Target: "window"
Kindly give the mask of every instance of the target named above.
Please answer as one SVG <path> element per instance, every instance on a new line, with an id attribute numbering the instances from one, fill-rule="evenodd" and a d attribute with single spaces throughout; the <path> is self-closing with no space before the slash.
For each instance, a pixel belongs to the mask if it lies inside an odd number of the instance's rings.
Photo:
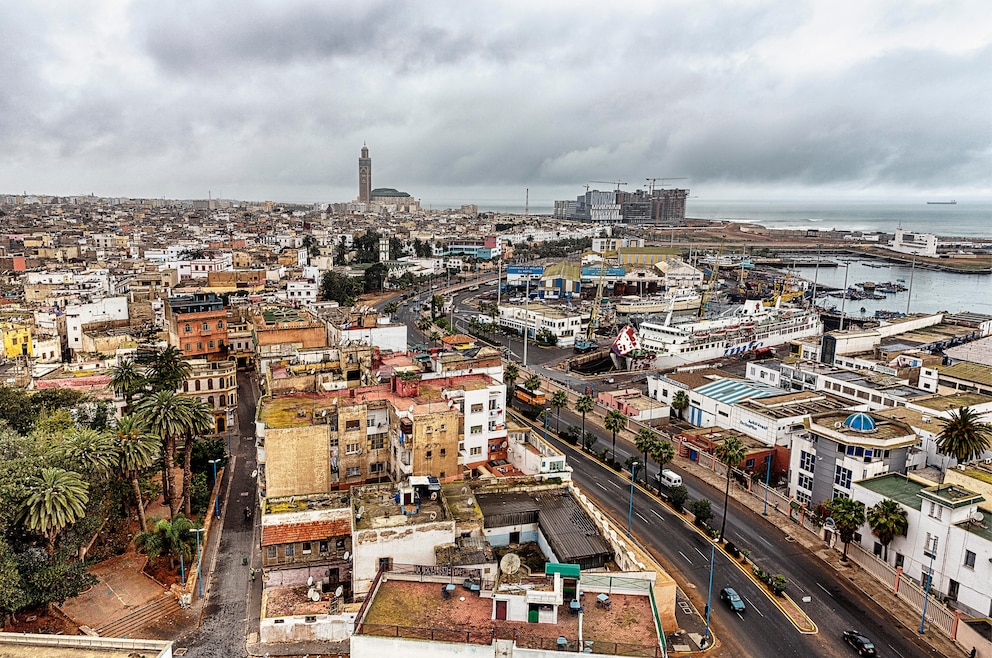
<path id="1" fill-rule="evenodd" d="M 470 434 L 475 435 L 481 434 L 482 432 L 482 425 L 474 425 L 476 426 L 472 426 L 470 430 Z"/>
<path id="2" fill-rule="evenodd" d="M 360 453 L 360 443 L 347 443 L 346 446 L 346 454 L 356 454 Z"/>
<path id="3" fill-rule="evenodd" d="M 470 450 L 470 455 L 475 456 L 481 455 L 482 449 L 481 447 L 477 446 L 476 447 L 472 447 Z"/>
<path id="4" fill-rule="evenodd" d="M 350 467 L 346 469 L 346 478 L 360 477 L 361 473 L 361 468 L 357 466 L 355 467 Z"/>
<path id="5" fill-rule="evenodd" d="M 198 341 L 197 344 L 197 349 L 198 351 L 202 351 L 203 349 L 203 343 Z"/>
<path id="6" fill-rule="evenodd" d="M 319 552 L 324 554 L 329 552 L 329 542 L 326 540 L 321 540 L 319 543 Z"/>
<path id="7" fill-rule="evenodd" d="M 337 538 L 336 541 L 336 549 L 340 550 L 345 548 L 345 539 L 343 538 Z"/>
<path id="8" fill-rule="evenodd" d="M 813 478 L 801 472 L 798 477 L 798 481 L 797 483 L 800 488 L 812 491 L 813 487 Z"/>
<path id="9" fill-rule="evenodd" d="M 311 554 L 312 550 L 312 543 L 308 541 L 304 541 L 306 542 L 302 542 L 302 554 L 306 555 Z"/>
<path id="10" fill-rule="evenodd" d="M 184 327 L 184 331 L 189 334 L 192 330 L 191 325 L 187 323 Z"/>
<path id="11" fill-rule="evenodd" d="M 384 448 L 385 438 L 385 434 L 373 436 L 370 440 L 369 443 L 370 450 L 379 450 Z"/>
<path id="12" fill-rule="evenodd" d="M 975 568 L 976 557 L 976 553 L 969 550 L 965 550 L 964 566 L 965 566 L 971 569 Z"/>
<path id="13" fill-rule="evenodd" d="M 221 320 L 222 321 L 218 321 L 217 326 L 218 329 L 223 329 L 224 327 L 224 322 Z"/>
<path id="14" fill-rule="evenodd" d="M 392 566 L 392 558 L 388 557 L 380 557 L 378 561 L 379 569 L 387 570 L 391 570 Z"/>
<path id="15" fill-rule="evenodd" d="M 425 458 L 427 459 L 431 459 L 433 455 L 432 450 L 427 450 L 425 453 Z"/>
<path id="16" fill-rule="evenodd" d="M 800 461 L 799 465 L 800 469 L 811 473 L 815 472 L 815 464 L 816 458 L 815 454 L 809 453 L 805 451 L 801 451 L 800 456 Z"/>
<path id="17" fill-rule="evenodd" d="M 446 448 L 441 448 L 440 451 L 440 455 L 441 457 L 445 457 L 446 455 Z"/>
<path id="18" fill-rule="evenodd" d="M 192 345 L 191 343 L 187 343 L 186 345 L 185 343 L 185 351 L 188 352 L 192 351 Z"/>
<path id="19" fill-rule="evenodd" d="M 271 559 L 275 559 L 277 556 L 277 547 L 275 546 L 268 546 L 267 549 L 267 557 Z"/>
<path id="20" fill-rule="evenodd" d="M 295 544 L 287 544 L 285 547 L 285 557 L 295 557 Z"/>
<path id="21" fill-rule="evenodd" d="M 811 495 L 802 491 L 796 491 L 796 498 L 800 503 L 808 505 L 811 503 Z"/>
<path id="22" fill-rule="evenodd" d="M 209 390 L 213 390 L 214 386 L 213 378 L 209 378 L 205 381 L 207 381 L 207 389 Z"/>
<path id="23" fill-rule="evenodd" d="M 345 427 L 345 431 L 356 431 L 360 429 L 360 419 L 352 419 L 350 420 L 346 420 Z"/>
<path id="24" fill-rule="evenodd" d="M 209 341 L 208 342 L 208 348 L 214 348 L 215 344 L 215 341 L 211 340 Z"/>
<path id="25" fill-rule="evenodd" d="M 472 404 L 470 408 L 471 413 L 481 413 L 483 410 L 483 404 L 479 403 L 480 404 Z"/>
<path id="26" fill-rule="evenodd" d="M 201 381 L 197 379 L 196 381 L 195 379 L 194 385 L 195 391 L 200 391 L 201 389 Z"/>
<path id="27" fill-rule="evenodd" d="M 843 488 L 850 489 L 853 475 L 852 471 L 837 464 L 835 471 L 835 484 Z"/>
<path id="28" fill-rule="evenodd" d="M 205 322 L 203 322 L 201 327 L 202 331 L 209 331 L 210 327 L 209 328 L 209 323 Z"/>
<path id="29" fill-rule="evenodd" d="M 928 516 L 937 520 L 941 519 L 943 506 L 932 501 L 929 501 L 929 509 Z"/>
<path id="30" fill-rule="evenodd" d="M 370 474 L 380 474 L 385 472 L 385 462 L 376 462 L 369 465 L 369 470 Z"/>
<path id="31" fill-rule="evenodd" d="M 843 498 L 844 499 L 850 498 L 850 494 L 834 487 L 832 498 L 837 499 Z"/>

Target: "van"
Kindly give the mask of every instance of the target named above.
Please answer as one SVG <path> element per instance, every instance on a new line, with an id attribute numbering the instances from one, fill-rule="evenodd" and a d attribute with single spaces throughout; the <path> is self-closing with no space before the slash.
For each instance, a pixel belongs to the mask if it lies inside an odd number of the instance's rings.
<path id="1" fill-rule="evenodd" d="M 683 484 L 682 477 L 673 471 L 668 469 L 663 469 L 658 476 L 659 484 L 669 488 L 680 486 Z"/>

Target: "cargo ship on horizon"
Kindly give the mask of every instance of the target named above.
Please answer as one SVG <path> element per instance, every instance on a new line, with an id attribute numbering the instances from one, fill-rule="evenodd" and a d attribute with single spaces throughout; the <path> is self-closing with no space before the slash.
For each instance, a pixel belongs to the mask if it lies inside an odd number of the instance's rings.
<path id="1" fill-rule="evenodd" d="M 929 205 L 955 205 L 957 204 L 956 200 L 951 200 L 949 201 L 927 201 L 926 204 Z"/>

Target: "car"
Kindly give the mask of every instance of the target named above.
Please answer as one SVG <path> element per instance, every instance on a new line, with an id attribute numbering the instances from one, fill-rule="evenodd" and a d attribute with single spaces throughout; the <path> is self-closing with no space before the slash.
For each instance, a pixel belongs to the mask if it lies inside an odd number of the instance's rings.
<path id="1" fill-rule="evenodd" d="M 848 630 L 843 633 L 843 639 L 858 652 L 859 656 L 876 656 L 877 654 L 874 645 L 871 640 L 856 630 Z"/>
<path id="2" fill-rule="evenodd" d="M 746 607 L 743 600 L 732 587 L 724 587 L 720 593 L 720 599 L 726 602 L 727 606 L 731 611 L 741 613 L 745 611 Z"/>

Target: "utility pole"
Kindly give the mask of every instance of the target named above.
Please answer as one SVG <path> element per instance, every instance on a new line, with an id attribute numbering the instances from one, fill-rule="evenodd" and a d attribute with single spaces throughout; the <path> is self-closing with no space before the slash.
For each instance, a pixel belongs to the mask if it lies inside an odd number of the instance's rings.
<path id="1" fill-rule="evenodd" d="M 530 275 L 528 270 L 526 284 L 524 331 L 522 364 L 526 369 L 527 363 L 527 354 L 529 330 L 529 293 Z"/>

